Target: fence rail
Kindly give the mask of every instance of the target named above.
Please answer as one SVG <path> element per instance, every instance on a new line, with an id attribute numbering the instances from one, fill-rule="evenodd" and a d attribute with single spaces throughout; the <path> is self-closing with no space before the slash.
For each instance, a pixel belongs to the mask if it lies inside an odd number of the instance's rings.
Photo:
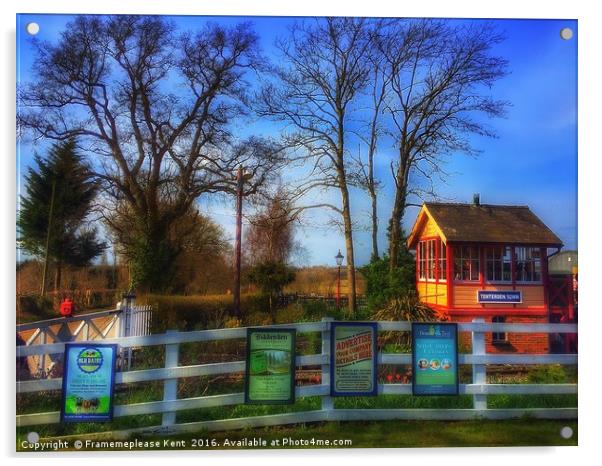
<path id="1" fill-rule="evenodd" d="M 577 354 L 486 354 L 485 349 L 485 334 L 491 332 L 526 333 L 577 333 L 577 324 L 521 324 L 472 322 L 458 324 L 458 332 L 470 332 L 472 336 L 472 354 L 459 354 L 459 364 L 472 365 L 472 383 L 459 385 L 460 394 L 473 395 L 473 409 L 339 409 L 334 407 L 334 400 L 330 395 L 330 327 L 332 319 L 327 318 L 319 322 L 272 325 L 266 327 L 273 328 L 294 327 L 298 333 L 320 332 L 322 340 L 321 353 L 296 357 L 296 367 L 321 366 L 322 383 L 296 387 L 297 397 L 321 396 L 321 410 L 180 424 L 176 424 L 176 411 L 243 404 L 244 393 L 237 393 L 177 399 L 177 382 L 180 378 L 245 372 L 245 361 L 182 366 L 178 362 L 180 343 L 203 342 L 246 338 L 246 328 L 207 330 L 188 332 L 170 331 L 164 334 L 125 337 L 105 340 L 126 348 L 150 346 L 166 346 L 165 367 L 116 373 L 116 384 L 124 384 L 159 380 L 164 382 L 164 400 L 115 406 L 115 417 L 154 414 L 162 414 L 162 426 L 136 428 L 111 433 L 114 437 L 126 436 L 132 433 L 159 432 L 167 433 L 196 431 L 201 429 L 220 430 L 320 421 L 412 419 L 471 419 L 476 417 L 499 419 L 519 417 L 526 414 L 539 418 L 577 418 L 577 408 L 487 409 L 487 396 L 493 394 L 577 394 L 577 384 L 487 384 L 485 367 L 489 364 L 513 364 L 522 365 L 545 364 L 577 364 Z M 17 382 L 17 393 L 29 393 L 61 389 L 61 378 Z M 17 426 L 59 423 L 59 411 L 17 415 Z M 17 347 L 17 357 L 58 353 L 64 351 L 64 342 Z M 378 364 L 411 365 L 411 354 L 379 353 Z M 412 395 L 412 384 L 385 384 L 378 384 L 378 394 Z M 411 323 L 379 321 L 378 331 L 411 331 Z"/>
<path id="2" fill-rule="evenodd" d="M 151 332 L 152 306 L 135 306 L 132 299 L 128 297 L 124 302 L 122 308 L 89 313 L 68 317 L 63 317 L 16 325 L 16 332 L 21 338 L 23 346 L 17 346 L 17 357 L 28 357 L 29 372 L 38 377 L 46 377 L 50 375 L 56 361 L 53 355 L 63 352 L 65 342 L 102 340 L 109 341 L 118 341 L 122 338 L 133 336 L 148 336 Z M 127 369 L 131 366 L 132 345 L 125 348 L 124 359 Z M 25 347 L 38 348 L 45 348 L 49 350 L 22 355 L 20 349 Z M 56 352 L 50 349 L 54 347 L 59 348 Z"/>

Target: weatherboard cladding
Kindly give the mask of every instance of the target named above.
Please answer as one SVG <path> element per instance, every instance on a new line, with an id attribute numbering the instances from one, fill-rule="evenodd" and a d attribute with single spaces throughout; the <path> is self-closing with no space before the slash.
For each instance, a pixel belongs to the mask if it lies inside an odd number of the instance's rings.
<path id="1" fill-rule="evenodd" d="M 477 242 L 516 244 L 536 244 L 552 246 L 562 246 L 562 241 L 526 206 L 515 206 L 438 203 L 425 203 L 426 208 L 448 241 Z"/>

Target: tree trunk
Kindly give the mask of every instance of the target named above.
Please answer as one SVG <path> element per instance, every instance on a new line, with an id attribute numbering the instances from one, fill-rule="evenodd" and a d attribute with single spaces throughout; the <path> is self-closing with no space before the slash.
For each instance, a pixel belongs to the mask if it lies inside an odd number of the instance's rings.
<path id="1" fill-rule="evenodd" d="M 157 227 L 151 223 L 150 228 L 145 228 L 136 239 L 136 243 L 133 247 L 133 252 L 131 259 L 132 287 L 140 293 L 157 292 L 165 291 L 171 282 L 173 269 L 173 264 L 176 257 L 175 252 L 169 243 L 167 228 Z"/>
<path id="2" fill-rule="evenodd" d="M 55 271 L 54 288 L 55 294 L 57 297 L 60 290 L 62 275 L 62 265 L 60 261 L 57 261 L 55 267 Z"/>
<path id="3" fill-rule="evenodd" d="M 372 238 L 372 256 L 371 258 L 373 262 L 379 258 L 378 241 L 378 224 L 377 203 L 377 199 L 376 192 L 372 190 L 371 194 L 372 212 L 371 216 L 372 224 L 372 228 L 371 232 Z"/>
<path id="4" fill-rule="evenodd" d="M 346 183 L 343 178 L 341 185 L 342 203 L 343 209 L 344 231 L 346 247 L 347 261 L 348 301 L 348 312 L 350 317 L 355 316 L 356 304 L 356 286 L 355 277 L 354 256 L 352 222 L 350 210 L 349 195 L 348 189 Z"/>
<path id="5" fill-rule="evenodd" d="M 402 153 L 400 165 L 397 171 L 396 178 L 396 183 L 395 198 L 389 225 L 389 269 L 392 273 L 398 266 L 400 247 L 400 243 L 402 239 L 402 222 L 406 206 L 407 190 L 407 185 L 409 170 L 409 165 Z"/>

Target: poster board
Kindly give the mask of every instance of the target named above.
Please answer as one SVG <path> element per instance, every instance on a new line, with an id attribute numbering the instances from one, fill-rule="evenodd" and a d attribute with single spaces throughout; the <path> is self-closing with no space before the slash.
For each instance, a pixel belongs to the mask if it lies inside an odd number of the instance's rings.
<path id="1" fill-rule="evenodd" d="M 293 404 L 295 400 L 295 343 L 296 329 L 291 329 L 248 328 L 247 333 L 247 347 L 245 385 L 245 404 Z"/>
<path id="2" fill-rule="evenodd" d="M 331 327 L 331 396 L 377 396 L 377 324 L 362 322 L 332 322 Z"/>
<path id="3" fill-rule="evenodd" d="M 412 323 L 412 395 L 458 395 L 459 380 L 458 373 L 457 332 L 457 323 Z"/>
<path id="4" fill-rule="evenodd" d="M 117 346 L 116 344 L 69 343 L 65 345 L 61 409 L 61 422 L 107 422 L 112 420 L 113 414 L 113 400 Z"/>

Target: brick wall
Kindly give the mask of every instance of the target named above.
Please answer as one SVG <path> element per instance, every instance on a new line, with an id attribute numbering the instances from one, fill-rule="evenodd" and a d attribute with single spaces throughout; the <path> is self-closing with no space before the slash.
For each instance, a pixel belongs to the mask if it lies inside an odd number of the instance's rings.
<path id="1" fill-rule="evenodd" d="M 492 343 L 492 333 L 485 334 L 487 353 L 523 353 L 544 354 L 549 352 L 549 338 L 547 333 L 511 333 L 506 335 L 507 341 Z M 506 316 L 506 323 L 548 323 L 547 316 Z M 461 332 L 459 336 L 459 342 L 461 346 L 471 347 L 471 334 L 466 332 Z M 463 316 L 452 319 L 457 322 L 471 322 L 475 316 Z M 487 322 L 492 322 L 492 317 L 482 317 Z"/>

